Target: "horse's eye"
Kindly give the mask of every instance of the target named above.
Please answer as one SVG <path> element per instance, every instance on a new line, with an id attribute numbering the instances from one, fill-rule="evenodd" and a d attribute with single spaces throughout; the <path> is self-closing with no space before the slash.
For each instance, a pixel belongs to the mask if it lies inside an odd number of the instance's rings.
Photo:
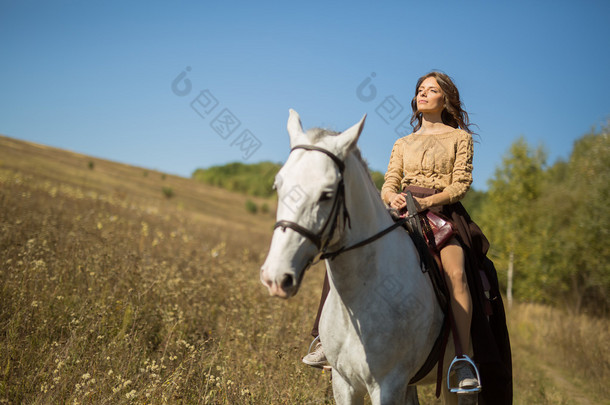
<path id="1" fill-rule="evenodd" d="M 331 199 L 333 195 L 332 191 L 323 191 L 321 195 L 319 201 L 326 201 Z"/>

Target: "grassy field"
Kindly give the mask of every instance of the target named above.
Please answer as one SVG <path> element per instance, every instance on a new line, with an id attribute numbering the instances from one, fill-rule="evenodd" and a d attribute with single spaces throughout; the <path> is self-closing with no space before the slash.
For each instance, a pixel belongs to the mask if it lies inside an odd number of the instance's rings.
<path id="1" fill-rule="evenodd" d="M 329 375 L 300 364 L 310 341 L 309 331 L 316 311 L 323 274 L 320 264 L 310 270 L 298 295 L 288 302 L 269 298 L 257 277 L 269 243 L 274 219 L 271 214 L 249 214 L 245 206 L 245 197 L 182 178 L 0 137 L 0 404 L 318 404 L 333 403 Z M 508 315 L 514 354 L 516 404 L 609 404 L 610 340 L 609 321 L 567 315 L 551 308 L 517 302 Z M 436 403 L 430 386 L 421 391 L 421 403 Z M 274 201 L 251 199 L 257 204 L 267 203 L 274 213 Z"/>

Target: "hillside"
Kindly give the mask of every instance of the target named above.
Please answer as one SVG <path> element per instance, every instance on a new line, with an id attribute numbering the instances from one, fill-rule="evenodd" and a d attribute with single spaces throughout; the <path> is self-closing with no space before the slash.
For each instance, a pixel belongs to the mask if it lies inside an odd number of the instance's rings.
<path id="1" fill-rule="evenodd" d="M 152 170 L 135 167 L 41 145 L 0 136 L 0 171 L 18 173 L 26 179 L 32 178 L 31 186 L 44 188 L 55 187 L 68 193 L 84 193 L 87 198 L 100 198 L 123 206 L 133 204 L 157 212 L 163 207 L 172 207 L 177 210 L 188 212 L 207 222 L 219 225 L 229 225 L 237 229 L 247 229 L 251 232 L 259 232 L 268 236 L 268 231 L 273 222 L 269 217 L 254 216 L 246 212 L 243 195 L 230 192 L 189 179 Z M 273 200 L 252 198 L 256 203 L 267 202 L 275 211 Z M 174 195 L 170 200 L 163 194 L 163 188 L 170 188 Z"/>
<path id="2" fill-rule="evenodd" d="M 107 404 L 332 404 L 329 376 L 299 363 L 310 342 L 309 331 L 317 308 L 324 267 L 318 264 L 308 272 L 298 295 L 288 302 L 270 298 L 257 278 L 272 234 L 273 214 L 248 214 L 243 196 L 196 181 L 0 136 L 0 403 L 17 404 L 82 403 Z M 513 345 L 515 404 L 579 404 L 608 403 L 609 353 L 608 320 L 571 316 L 540 305 L 515 303 L 509 314 L 509 328 Z M 429 386 L 420 391 L 420 403 L 437 403 Z M 258 204 L 268 203 L 275 212 L 274 201 L 249 197 Z M 172 189 L 170 199 L 162 189 Z"/>

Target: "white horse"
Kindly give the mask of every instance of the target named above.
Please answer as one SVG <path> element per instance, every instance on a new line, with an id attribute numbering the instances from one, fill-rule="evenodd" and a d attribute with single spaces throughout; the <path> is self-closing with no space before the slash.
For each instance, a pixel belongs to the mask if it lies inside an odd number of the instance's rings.
<path id="1" fill-rule="evenodd" d="M 288 298 L 296 294 L 305 271 L 320 252 L 326 252 L 326 267 L 330 282 L 330 292 L 323 309 L 319 331 L 324 350 L 332 369 L 333 393 L 337 404 L 362 404 L 367 392 L 373 404 L 418 404 L 416 387 L 408 384 L 427 357 L 441 329 L 443 315 L 428 275 L 422 272 L 417 252 L 409 235 L 401 228 L 392 230 L 369 242 L 369 238 L 391 227 L 394 223 L 381 199 L 356 146 L 366 115 L 359 123 L 339 134 L 317 129 L 304 132 L 298 114 L 291 109 L 287 127 L 290 137 L 291 153 L 275 179 L 278 196 L 277 223 L 266 260 L 261 269 L 261 280 L 272 295 Z M 456 395 L 449 393 L 446 384 L 442 384 L 442 403 L 457 403 Z M 444 374 L 454 354 L 450 343 L 444 361 Z M 421 383 L 435 383 L 436 366 Z"/>

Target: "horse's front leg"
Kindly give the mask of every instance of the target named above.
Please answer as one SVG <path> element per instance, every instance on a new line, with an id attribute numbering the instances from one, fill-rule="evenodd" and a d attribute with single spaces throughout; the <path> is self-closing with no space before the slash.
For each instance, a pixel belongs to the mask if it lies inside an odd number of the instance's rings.
<path id="1" fill-rule="evenodd" d="M 385 376 L 378 387 L 372 390 L 370 397 L 372 405 L 402 405 L 406 404 L 413 405 L 417 404 L 417 394 L 408 389 L 404 373 L 395 372 Z M 415 402 L 413 402 L 413 395 L 415 395 Z"/>
<path id="2" fill-rule="evenodd" d="M 406 401 L 405 404 L 408 405 L 419 405 L 419 403 L 417 391 L 417 387 L 414 385 L 407 387 Z"/>
<path id="3" fill-rule="evenodd" d="M 332 374 L 332 381 L 333 393 L 336 405 L 364 405 L 364 393 L 356 391 L 340 374 L 333 369 Z"/>

